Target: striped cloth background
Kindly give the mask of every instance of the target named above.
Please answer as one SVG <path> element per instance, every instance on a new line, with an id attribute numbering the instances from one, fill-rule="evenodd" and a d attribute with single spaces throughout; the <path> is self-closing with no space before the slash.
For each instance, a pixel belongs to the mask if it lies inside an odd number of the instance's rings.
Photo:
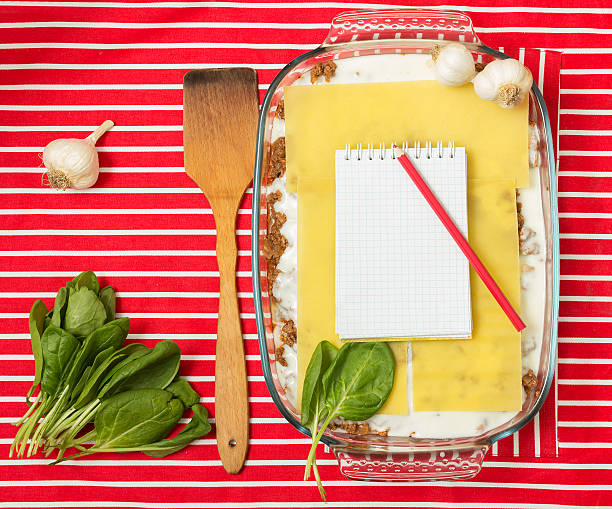
<path id="1" fill-rule="evenodd" d="M 27 331 L 27 313 L 34 298 L 41 297 L 50 305 L 55 291 L 78 271 L 92 269 L 119 290 L 119 313 L 133 318 L 131 339 L 151 344 L 160 339 L 175 339 L 184 353 L 184 375 L 196 385 L 214 416 L 214 356 L 218 286 L 213 218 L 205 198 L 184 173 L 182 149 L 182 74 L 193 68 L 245 65 L 258 69 L 261 95 L 283 64 L 323 41 L 333 15 L 344 10 L 411 4 L 407 2 L 296 2 L 248 1 L 146 2 L 0 1 L 0 344 L 0 507 L 211 508 L 322 507 L 314 482 L 301 481 L 308 440 L 284 421 L 270 400 L 261 372 L 253 313 L 249 251 L 251 194 L 246 194 L 238 223 L 238 281 L 249 379 L 252 441 L 246 466 L 240 475 L 229 477 L 219 463 L 213 434 L 168 459 L 152 459 L 140 454 L 98 455 L 53 468 L 41 457 L 25 460 L 7 459 L 15 428 L 9 424 L 24 412 L 23 396 L 31 382 L 33 366 Z M 468 12 L 485 44 L 523 56 L 543 88 L 551 109 L 555 110 L 560 65 L 559 184 L 562 271 L 559 361 L 556 384 L 540 416 L 516 436 L 505 439 L 491 452 L 480 475 L 471 481 L 418 484 L 363 484 L 342 479 L 332 455 L 321 450 L 320 470 L 328 488 L 329 507 L 565 507 L 612 506 L 612 177 L 612 65 L 612 6 L 605 0 L 469 0 L 443 6 Z M 48 142 L 59 137 L 84 137 L 108 117 L 117 124 L 100 142 L 101 175 L 95 189 L 61 193 L 42 187 L 39 154 Z M 555 51 L 521 52 L 520 47 Z"/>

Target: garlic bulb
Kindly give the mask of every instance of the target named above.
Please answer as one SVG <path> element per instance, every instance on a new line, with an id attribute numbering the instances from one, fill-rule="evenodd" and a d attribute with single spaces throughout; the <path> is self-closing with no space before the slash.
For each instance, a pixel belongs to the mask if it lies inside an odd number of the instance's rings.
<path id="1" fill-rule="evenodd" d="M 47 176 L 51 187 L 65 190 L 66 188 L 83 189 L 93 186 L 98 179 L 99 171 L 99 162 L 95 144 L 104 133 L 114 125 L 113 121 L 107 120 L 101 125 L 94 132 L 84 139 L 57 139 L 48 144 L 43 150 L 43 163 L 47 170 Z"/>
<path id="2" fill-rule="evenodd" d="M 432 50 L 431 55 L 435 65 L 434 71 L 437 81 L 446 86 L 460 86 L 467 83 L 472 80 L 476 73 L 474 61 L 471 52 L 463 45 L 459 43 L 451 43 L 441 47 L 437 44 Z"/>
<path id="3" fill-rule="evenodd" d="M 487 65 L 473 80 L 474 89 L 478 96 L 485 100 L 494 101 L 504 108 L 512 108 L 520 105 L 531 88 L 532 82 L 532 75 L 528 68 L 515 59 L 506 59 L 504 60 L 494 60 Z"/>

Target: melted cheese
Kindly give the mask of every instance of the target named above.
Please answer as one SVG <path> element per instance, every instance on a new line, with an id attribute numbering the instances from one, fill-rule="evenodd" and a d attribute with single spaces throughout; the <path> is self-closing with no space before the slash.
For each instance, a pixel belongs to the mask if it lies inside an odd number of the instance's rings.
<path id="1" fill-rule="evenodd" d="M 309 85 L 286 87 L 285 96 L 287 168 L 287 191 L 296 193 L 298 176 L 334 178 L 334 150 L 345 148 L 346 143 L 378 146 L 383 141 L 388 148 L 393 142 L 426 140 L 447 142 L 452 139 L 457 146 L 465 146 L 468 150 L 468 179 L 495 178 L 512 179 L 517 187 L 529 186 L 528 145 L 528 101 L 513 109 L 503 109 L 494 103 L 480 99 L 475 93 L 471 84 L 460 87 L 446 87 L 434 81 L 375 83 L 314 86 Z"/>
<path id="2" fill-rule="evenodd" d="M 326 339 L 340 348 L 341 343 L 335 331 L 335 193 L 335 183 L 333 179 L 302 177 L 298 183 L 298 304 L 297 308 L 298 352 L 298 406 L 301 399 L 301 391 L 305 372 L 312 354 L 318 343 Z M 394 387 L 389 398 L 378 413 L 395 414 L 406 414 L 408 410 L 407 397 L 406 343 L 395 343 L 390 345 L 395 356 L 396 366 Z"/>
<path id="3" fill-rule="evenodd" d="M 520 410 L 522 402 L 521 367 L 521 337 L 474 270 L 470 268 L 473 326 L 472 340 L 419 341 L 412 344 L 413 407 L 415 411 L 485 411 Z M 469 180 L 468 185 L 468 227 L 470 244 L 513 306 L 518 312 L 520 303 L 520 273 L 518 251 L 517 219 L 514 182 L 510 180 Z"/>

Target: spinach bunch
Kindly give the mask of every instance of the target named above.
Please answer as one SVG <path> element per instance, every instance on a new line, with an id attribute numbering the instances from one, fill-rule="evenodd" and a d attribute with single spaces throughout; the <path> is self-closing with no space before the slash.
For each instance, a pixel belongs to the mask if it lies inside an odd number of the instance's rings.
<path id="1" fill-rule="evenodd" d="M 158 456 L 163 456 L 179 450 L 195 439 L 210 432 L 206 409 L 199 404 L 199 396 L 185 380 L 179 379 L 180 349 L 173 341 L 162 341 L 150 349 L 139 343 L 123 345 L 130 327 L 129 318 L 115 319 L 116 296 L 112 287 L 100 288 L 96 275 L 90 271 L 80 274 L 58 291 L 53 308 L 49 311 L 40 299 L 31 308 L 29 323 L 35 366 L 34 383 L 25 397 L 30 408 L 16 424 L 19 428 L 10 449 L 9 456 L 15 451 L 19 457 L 35 454 L 42 446 L 48 455 L 57 450 L 57 461 L 61 460 L 67 448 L 77 446 L 97 436 L 97 446 L 107 449 L 138 450 Z M 149 426 L 149 432 L 139 435 L 139 439 L 125 442 L 115 440 L 108 442 L 110 415 L 120 407 L 120 416 L 112 428 L 116 430 L 129 421 L 134 433 Z M 186 408 L 191 408 L 195 415 L 176 438 L 161 441 L 174 427 Z M 93 420 L 94 430 L 84 435 L 78 435 Z M 39 386 L 39 391 L 34 401 L 29 400 Z M 162 412 L 147 417 L 153 408 Z M 131 405 L 123 407 L 121 401 L 133 401 Z M 124 415 L 128 407 L 131 413 L 129 420 Z M 89 453 L 97 452 L 94 446 Z M 161 402 L 168 407 L 165 411 Z"/>
<path id="2" fill-rule="evenodd" d="M 171 384 L 165 389 L 140 389 L 121 392 L 110 397 L 101 404 L 94 421 L 94 430 L 85 436 L 85 440 L 95 440 L 95 444 L 89 448 L 83 447 L 77 443 L 73 444 L 80 452 L 65 458 L 60 458 L 54 463 L 99 452 L 130 452 L 139 451 L 154 457 L 162 457 L 181 450 L 194 440 L 209 433 L 211 429 L 208 419 L 207 410 L 199 402 L 200 397 L 186 381 L 179 379 Z M 192 418 L 178 435 L 172 439 L 165 438 L 174 428 L 183 414 L 186 407 L 193 410 Z"/>
<path id="3" fill-rule="evenodd" d="M 309 479 L 312 467 L 322 499 L 325 500 L 326 496 L 316 465 L 316 447 L 325 430 L 333 419 L 339 417 L 356 421 L 366 420 L 377 412 L 386 401 L 393 387 L 395 370 L 394 354 L 386 343 L 380 342 L 346 343 L 339 350 L 328 341 L 321 341 L 313 353 L 305 374 L 301 405 L 301 423 L 311 431 L 312 443 L 306 465 L 304 480 Z"/>

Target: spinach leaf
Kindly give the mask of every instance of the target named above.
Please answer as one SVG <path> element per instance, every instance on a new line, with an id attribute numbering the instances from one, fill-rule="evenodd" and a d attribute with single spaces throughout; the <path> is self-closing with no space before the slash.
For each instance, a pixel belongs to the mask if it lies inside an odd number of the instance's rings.
<path id="1" fill-rule="evenodd" d="M 318 443 L 316 438 L 319 424 L 325 417 L 325 394 L 322 382 L 323 375 L 337 356 L 338 350 L 335 346 L 327 341 L 321 341 L 317 346 L 311 357 L 305 376 L 302 393 L 301 410 L 301 423 L 310 430 L 313 444 Z M 311 450 L 307 460 L 305 469 L 304 480 L 309 479 L 311 467 L 314 472 L 322 499 L 325 500 L 325 492 L 321 483 L 315 456 L 316 448 Z"/>
<path id="2" fill-rule="evenodd" d="M 155 389 L 142 389 L 123 392 L 109 398 L 103 403 L 94 421 L 95 432 L 79 439 L 76 444 L 88 438 L 96 438 L 96 444 L 88 449 L 76 445 L 82 452 L 64 458 L 58 457 L 58 462 L 99 452 L 134 452 L 139 451 L 154 457 L 163 457 L 183 449 L 193 441 L 209 433 L 211 429 L 206 408 L 199 404 L 192 407 L 193 417 L 174 438 L 164 439 L 178 422 L 184 410 L 182 402 L 171 393 L 165 390 Z"/>
<path id="3" fill-rule="evenodd" d="M 140 351 L 145 353 L 149 351 L 144 345 L 137 343 L 133 343 L 115 352 L 105 360 L 99 363 L 90 376 L 76 400 L 74 404 L 74 408 L 79 409 L 83 407 L 97 398 L 98 391 L 105 378 L 114 367 L 123 361 L 135 352 Z"/>
<path id="4" fill-rule="evenodd" d="M 75 397 L 82 390 L 89 376 L 92 371 L 92 366 L 87 366 L 76 384 L 73 389 L 71 395 L 71 399 Z"/>
<path id="5" fill-rule="evenodd" d="M 112 369 L 108 371 L 102 381 L 102 385 L 109 381 L 116 373 L 122 370 L 125 366 L 142 357 L 149 354 L 152 350 L 141 344 L 135 344 L 138 345 L 125 351 L 126 355 L 122 355 L 122 357 L 119 362 L 113 365 Z"/>
<path id="6" fill-rule="evenodd" d="M 57 327 L 62 327 L 65 313 L 68 295 L 68 291 L 65 287 L 61 287 L 56 296 L 53 309 L 53 313 L 51 317 L 51 324 Z"/>
<path id="7" fill-rule="evenodd" d="M 192 407 L 198 404 L 200 400 L 200 396 L 192 387 L 189 382 L 183 379 L 177 379 L 164 389 L 172 393 L 175 397 L 179 398 L 186 408 Z"/>
<path id="8" fill-rule="evenodd" d="M 101 400 L 105 400 L 116 394 L 138 389 L 160 389 L 170 383 L 175 377 L 180 359 L 180 351 L 177 345 L 172 342 L 161 342 L 151 350 L 139 344 L 131 345 L 115 353 L 109 360 L 107 364 L 102 363 L 86 384 L 68 414 L 72 419 L 67 426 L 61 423 L 53 426 L 54 432 L 49 438 L 55 441 L 59 433 L 66 431 L 64 437 L 68 444 L 98 412 Z M 179 383 L 178 389 L 182 396 L 193 400 L 193 394 L 199 401 L 199 396 L 189 387 L 180 387 Z M 62 456 L 66 446 L 61 446 L 58 458 Z M 127 351 L 131 352 L 126 356 Z"/>
<path id="9" fill-rule="evenodd" d="M 324 394 L 322 390 L 322 376 L 336 357 L 338 350 L 333 344 L 327 341 L 322 341 L 317 346 L 309 362 L 305 375 L 303 386 L 301 404 L 301 421 L 303 425 L 314 431 L 313 435 L 316 435 L 320 421 L 319 414 L 323 407 Z"/>
<path id="10" fill-rule="evenodd" d="M 335 418 L 340 416 L 350 420 L 365 420 L 375 414 L 382 406 L 387 399 L 393 386 L 395 371 L 395 363 L 392 351 L 385 342 L 364 342 L 362 343 L 348 343 L 344 344 L 320 379 L 321 387 L 318 394 L 323 396 L 319 402 L 319 412 L 323 420 L 319 431 L 313 435 L 313 441 L 307 461 L 305 480 L 309 477 L 310 464 L 313 469 L 321 497 L 325 501 L 325 492 L 316 465 L 316 447 L 329 423 Z M 315 405 L 310 426 L 317 428 L 319 417 L 314 415 L 317 409 Z M 322 371 L 315 366 L 322 361 L 316 359 L 311 372 L 311 378 Z M 317 390 L 315 389 L 309 403 L 311 408 Z M 308 383 L 316 386 L 316 382 L 311 379 Z"/>
<path id="11" fill-rule="evenodd" d="M 56 394 L 60 395 L 49 412 L 45 416 L 32 440 L 34 453 L 43 442 L 43 437 L 59 426 L 60 426 L 66 411 L 69 411 L 70 403 L 76 388 L 85 372 L 91 371 L 90 366 L 96 355 L 96 336 L 92 333 L 86 337 L 63 371 L 59 383 L 56 388 Z M 46 374 L 46 370 L 43 371 L 43 381 Z"/>
<path id="12" fill-rule="evenodd" d="M 115 319 L 116 305 L 116 294 L 114 288 L 107 286 L 100 290 L 99 297 L 106 311 L 107 316 L 106 321 L 110 322 Z"/>
<path id="13" fill-rule="evenodd" d="M 107 323 L 90 334 L 93 338 L 95 344 L 94 349 L 97 353 L 109 347 L 113 347 L 115 350 L 121 347 L 121 346 L 127 337 L 130 325 L 130 320 L 128 317 L 124 317 Z"/>
<path id="14" fill-rule="evenodd" d="M 51 324 L 53 312 L 53 308 L 52 307 L 46 314 L 44 318 L 44 323 L 42 331 L 46 330 L 47 327 Z"/>
<path id="15" fill-rule="evenodd" d="M 311 357 L 305 375 L 302 393 L 301 408 L 301 423 L 310 430 L 313 444 L 317 444 L 316 437 L 320 423 L 325 417 L 325 393 L 322 382 L 322 377 L 337 356 L 338 350 L 334 345 L 327 341 L 322 341 L 317 346 Z M 320 483 L 320 479 L 316 462 L 315 450 L 312 449 L 308 457 L 305 469 L 304 480 L 308 480 L 310 476 L 310 470 L 313 469 L 315 476 L 319 485 L 319 490 L 323 499 L 325 500 L 325 493 Z"/>
<path id="16" fill-rule="evenodd" d="M 154 348 L 143 356 L 123 365 L 121 369 L 116 371 L 104 385 L 97 396 L 102 399 L 124 391 L 146 388 L 157 388 L 162 389 L 168 386 L 173 380 L 178 371 L 180 359 L 180 349 L 173 341 L 167 340 L 156 344 Z"/>
<path id="17" fill-rule="evenodd" d="M 184 448 L 194 440 L 206 435 L 211 431 L 211 426 L 208 420 L 208 413 L 205 407 L 201 405 L 196 405 L 191 407 L 193 411 L 193 416 L 177 436 L 171 439 L 166 439 L 150 444 L 141 446 L 140 451 L 150 456 L 157 457 L 164 457 L 174 453 Z"/>
<path id="18" fill-rule="evenodd" d="M 115 350 L 111 347 L 110 347 L 100 352 L 96 356 L 92 365 L 87 367 L 80 379 L 72 391 L 71 400 L 73 402 L 81 395 L 86 385 L 98 368 L 110 358 Z"/>
<path id="19" fill-rule="evenodd" d="M 44 329 L 44 322 L 48 311 L 43 301 L 39 299 L 32 306 L 29 316 L 29 328 L 31 340 L 32 351 L 35 362 L 35 375 L 33 383 L 26 396 L 26 400 L 29 404 L 29 399 L 41 380 L 43 368 L 43 357 L 41 339 Z"/>
<path id="20" fill-rule="evenodd" d="M 326 395 L 326 404 L 330 414 L 335 414 L 333 418 L 340 415 L 346 419 L 359 421 L 367 419 L 376 413 L 382 406 L 388 397 L 393 387 L 395 365 L 393 353 L 387 344 L 383 342 L 365 342 L 363 343 L 349 343 L 344 345 L 323 377 L 323 384 Z"/>
<path id="21" fill-rule="evenodd" d="M 76 276 L 67 286 L 71 286 L 76 289 L 85 288 L 89 289 L 97 295 L 100 291 L 100 286 L 97 277 L 93 271 L 85 271 Z"/>
<path id="22" fill-rule="evenodd" d="M 95 332 L 88 335 L 83 341 L 81 347 L 72 361 L 67 375 L 62 380 L 62 388 L 67 386 L 73 388 L 79 379 L 85 369 L 94 359 L 97 353 L 95 349 L 97 342 L 97 338 Z"/>
<path id="23" fill-rule="evenodd" d="M 67 368 L 69 368 L 71 361 L 80 345 L 79 341 L 70 333 L 51 324 L 44 332 L 41 341 L 42 352 L 44 368 L 41 381 L 41 387 L 43 391 L 50 395 L 54 395 L 58 389 L 62 376 Z"/>
<path id="24" fill-rule="evenodd" d="M 92 373 L 99 368 L 99 366 L 103 364 L 107 359 L 111 357 L 116 350 L 111 346 L 99 352 L 96 356 L 91 366 L 92 370 Z"/>
<path id="25" fill-rule="evenodd" d="M 103 402 L 95 418 L 96 442 L 94 449 L 111 449 L 136 447 L 157 441 L 168 435 L 178 422 L 184 411 L 184 405 L 170 393 L 161 389 L 142 389 L 120 393 Z"/>
<path id="26" fill-rule="evenodd" d="M 103 304 L 98 298 L 96 293 L 86 287 L 82 287 L 78 289 L 70 289 L 66 309 L 64 325 L 66 330 L 75 336 L 87 336 L 104 324 L 106 320 L 106 311 Z"/>

